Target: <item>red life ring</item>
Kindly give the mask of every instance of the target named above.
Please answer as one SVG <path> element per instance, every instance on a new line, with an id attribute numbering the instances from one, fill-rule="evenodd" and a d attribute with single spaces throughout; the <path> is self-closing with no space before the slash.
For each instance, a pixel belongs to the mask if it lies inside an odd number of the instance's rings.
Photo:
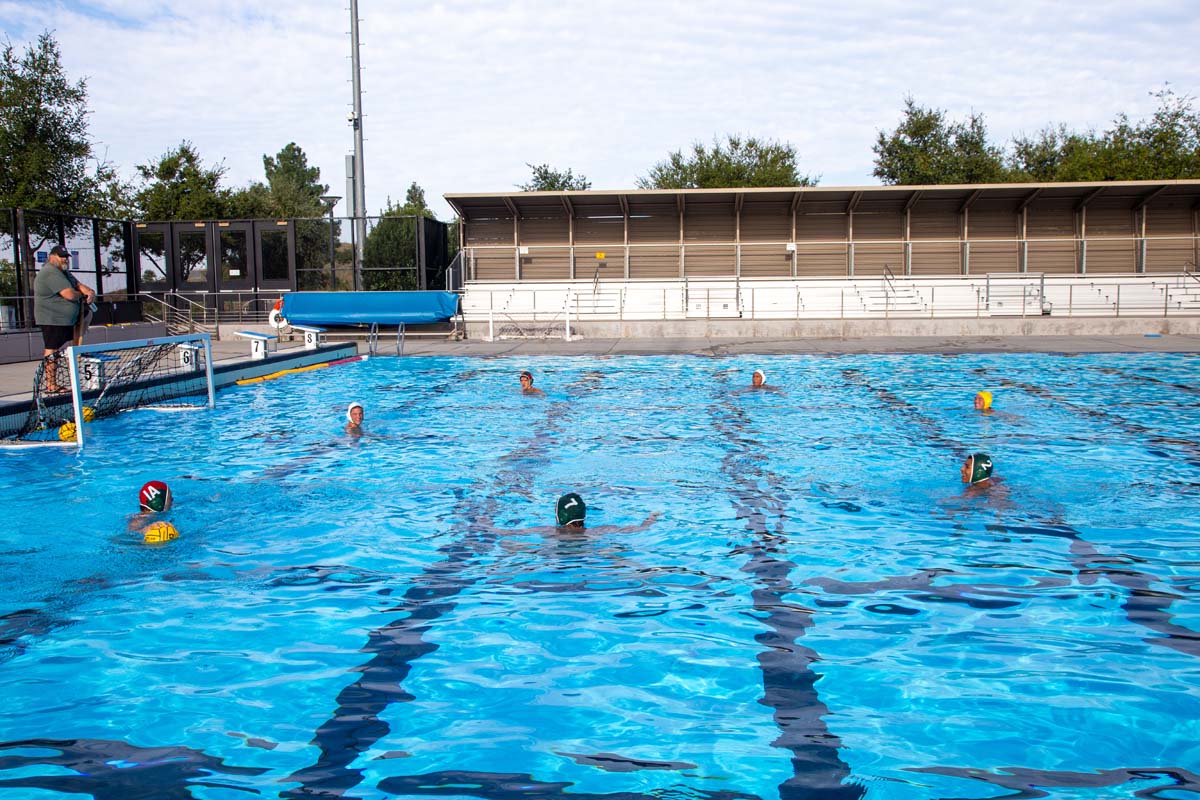
<path id="1" fill-rule="evenodd" d="M 282 315 L 281 311 L 282 307 L 282 299 L 276 301 L 269 315 L 269 324 L 274 328 L 278 330 L 282 329 L 287 326 L 287 322 Z"/>

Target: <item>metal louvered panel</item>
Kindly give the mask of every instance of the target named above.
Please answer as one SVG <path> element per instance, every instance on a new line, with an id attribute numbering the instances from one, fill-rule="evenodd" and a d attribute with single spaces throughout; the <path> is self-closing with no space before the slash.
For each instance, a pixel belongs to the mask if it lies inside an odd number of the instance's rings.
<path id="1" fill-rule="evenodd" d="M 743 244 L 741 250 L 741 276 L 746 277 L 790 277 L 792 273 L 793 253 L 787 250 L 785 244 L 764 245 Z"/>
<path id="2" fill-rule="evenodd" d="M 685 248 L 685 274 L 689 276 L 732 276 L 736 274 L 736 247 L 728 245 L 704 246 L 690 245 Z"/>
<path id="3" fill-rule="evenodd" d="M 766 202 L 756 203 L 747 201 L 742 208 L 740 228 L 740 238 L 741 242 L 785 242 L 791 240 L 791 221 L 790 204 L 786 202 Z"/>
<path id="4" fill-rule="evenodd" d="M 898 214 L 864 214 L 856 213 L 853 217 L 853 240 L 857 242 L 873 240 L 883 240 L 900 241 L 904 239 L 903 216 Z"/>
<path id="5" fill-rule="evenodd" d="M 903 273 L 904 255 L 904 249 L 903 244 L 898 242 L 880 243 L 872 242 L 868 243 L 856 241 L 854 245 L 854 275 L 857 277 L 873 275 L 883 275 L 885 266 L 890 268 L 893 273 Z"/>
<path id="6" fill-rule="evenodd" d="M 909 225 L 910 231 L 909 235 L 911 240 L 926 239 L 958 239 L 960 235 L 961 218 L 952 204 L 941 203 L 936 206 L 929 204 L 918 205 L 911 211 Z"/>
<path id="7" fill-rule="evenodd" d="M 679 241 L 679 214 L 676 205 L 672 204 L 649 204 L 631 205 L 629 223 L 629 239 L 631 243 L 666 243 Z"/>
<path id="8" fill-rule="evenodd" d="M 1020 250 L 1017 242 L 973 241 L 969 247 L 969 272 L 973 275 L 979 275 L 991 273 L 1015 273 L 1020 271 Z"/>
<path id="9" fill-rule="evenodd" d="M 1027 246 L 1027 272 L 1051 274 L 1074 274 L 1076 270 L 1076 253 L 1075 242 L 1068 240 L 1051 240 L 1047 241 L 1030 241 Z"/>
<path id="10" fill-rule="evenodd" d="M 1159 237 L 1164 236 L 1172 237 L 1183 236 L 1189 237 L 1193 235 L 1192 207 L 1182 204 L 1152 204 L 1146 208 L 1146 235 Z"/>
<path id="11" fill-rule="evenodd" d="M 554 248 L 530 248 L 530 255 L 521 255 L 521 279 L 526 280 L 537 280 L 568 279 L 570 275 L 570 247 Z"/>
<path id="12" fill-rule="evenodd" d="M 687 204 L 684 216 L 684 242 L 733 242 L 736 237 L 736 218 L 733 205 L 729 204 Z"/>
<path id="13" fill-rule="evenodd" d="M 1125 273 L 1134 273 L 1137 267 L 1136 258 L 1136 248 L 1133 241 L 1126 239 L 1102 239 L 1089 236 L 1086 242 L 1086 274 Z M 1091 227 L 1089 219 L 1089 231 Z"/>
<path id="14" fill-rule="evenodd" d="M 796 225 L 796 235 L 797 241 L 821 241 L 842 242 L 846 241 L 847 223 L 847 215 L 842 213 L 835 214 L 801 214 L 797 216 Z"/>
<path id="15" fill-rule="evenodd" d="M 475 280 L 515 280 L 515 273 L 514 248 L 507 248 L 475 249 Z"/>
<path id="16" fill-rule="evenodd" d="M 1168 239 L 1160 238 L 1148 238 L 1146 242 L 1146 272 L 1183 272 L 1194 268 L 1194 241 L 1189 238 Z"/>
<path id="17" fill-rule="evenodd" d="M 1127 237 L 1134 234 L 1134 222 L 1135 212 L 1127 205 L 1115 206 L 1104 206 L 1097 203 L 1086 207 L 1086 234 L 1088 238 L 1095 236 L 1122 236 Z"/>
<path id="18" fill-rule="evenodd" d="M 848 249 L 846 243 L 818 243 L 812 244 L 797 242 L 797 276 L 845 276 L 847 272 L 847 259 Z"/>
<path id="19" fill-rule="evenodd" d="M 911 246 L 911 267 L 913 275 L 955 275 L 961 272 L 961 245 L 956 242 L 913 242 Z"/>
<path id="20" fill-rule="evenodd" d="M 1069 238 L 1075 236 L 1075 221 L 1073 205 L 1068 201 L 1048 201 L 1040 203 L 1035 201 L 1027 210 L 1027 218 L 1026 229 L 1028 238 Z M 1034 271 L 1030 266 L 1030 271 Z"/>
<path id="21" fill-rule="evenodd" d="M 629 273 L 631 278 L 677 278 L 679 274 L 679 247 L 675 246 L 645 246 L 631 247 L 629 255 Z"/>
<path id="22" fill-rule="evenodd" d="M 520 245 L 565 244 L 569 241 L 569 219 L 563 214 L 555 215 L 524 217 L 519 221 Z"/>

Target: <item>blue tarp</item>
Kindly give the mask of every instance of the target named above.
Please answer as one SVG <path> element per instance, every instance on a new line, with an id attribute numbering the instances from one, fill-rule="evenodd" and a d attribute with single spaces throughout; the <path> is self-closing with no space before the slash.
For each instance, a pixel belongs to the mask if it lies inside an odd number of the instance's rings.
<path id="1" fill-rule="evenodd" d="M 282 316 L 291 324 L 308 325 L 343 325 L 376 323 L 382 325 L 416 324 L 431 323 L 450 319 L 457 311 L 458 295 L 452 292 L 432 291 L 397 291 L 393 292 L 297 292 L 283 294 Z"/>

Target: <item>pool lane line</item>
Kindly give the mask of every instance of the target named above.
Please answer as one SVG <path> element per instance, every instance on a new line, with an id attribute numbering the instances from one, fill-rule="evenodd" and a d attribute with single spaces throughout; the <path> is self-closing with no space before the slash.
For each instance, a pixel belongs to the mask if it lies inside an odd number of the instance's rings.
<path id="1" fill-rule="evenodd" d="M 985 529 L 1019 536 L 1026 535 L 1051 536 L 1068 539 L 1073 568 L 1083 585 L 1087 585 L 1089 576 L 1102 575 L 1113 584 L 1129 591 L 1128 599 L 1121 604 L 1127 621 L 1165 636 L 1144 638 L 1145 643 L 1200 657 L 1200 635 L 1190 629 L 1173 623 L 1169 609 L 1174 600 L 1183 600 L 1182 596 L 1153 589 L 1151 585 L 1167 583 L 1153 575 L 1130 569 L 1115 569 L 1105 565 L 1109 562 L 1131 563 L 1135 560 L 1127 555 L 1114 556 L 1102 554 L 1081 532 L 1061 522 L 1053 521 L 1046 525 L 1036 526 L 1009 525 L 1000 523 L 985 523 Z M 865 384 L 892 408 L 912 406 L 885 389 Z M 1011 385 L 1057 400 L 1054 394 L 1033 385 L 1008 380 Z M 941 436 L 940 428 L 929 419 L 926 432 L 937 435 L 945 441 L 951 441 Z"/>
<path id="2" fill-rule="evenodd" d="M 925 434 L 924 441 L 933 443 L 955 452 L 970 452 L 968 446 L 947 436 L 936 421 L 927 415 L 920 409 L 884 387 L 872 384 L 859 368 L 842 368 L 841 373 L 845 382 L 866 390 L 877 398 L 893 412 L 902 415 L 911 423 L 919 427 Z"/>
<path id="3" fill-rule="evenodd" d="M 1188 456 L 1180 460 L 1194 467 L 1200 468 L 1200 442 L 1164 436 L 1161 432 L 1099 408 L 1073 403 L 1054 392 L 1043 387 L 1001 376 L 998 385 L 1008 388 L 1015 388 L 1033 396 L 1050 401 L 1076 414 L 1105 422 L 1131 435 L 1145 438 L 1146 442 L 1140 445 L 1152 455 L 1170 459 L 1171 455 L 1151 449 L 1150 444 L 1176 448 L 1183 451 Z"/>
<path id="4" fill-rule="evenodd" d="M 464 535 L 438 548 L 441 559 L 412 579 L 399 605 L 386 611 L 404 611 L 408 615 L 372 631 L 360 651 L 372 657 L 364 664 L 351 670 L 363 676 L 340 691 L 336 699 L 337 707 L 329 719 L 318 728 L 309 744 L 321 752 L 316 762 L 280 780 L 285 783 L 299 783 L 301 787 L 281 792 L 281 798 L 340 797 L 363 781 L 362 771 L 349 766 L 391 730 L 379 716 L 390 704 L 415 700 L 402 686 L 416 660 L 440 647 L 423 639 L 435 622 L 457 607 L 453 598 L 474 586 L 477 580 L 464 577 L 465 571 L 487 557 L 500 535 L 491 523 L 500 507 L 500 496 L 514 491 L 520 496 L 532 496 L 533 474 L 527 469 L 510 468 L 506 465 L 545 462 L 560 444 L 565 418 L 574 407 L 570 390 L 566 398 L 551 402 L 527 441 L 498 459 L 499 468 L 493 477 L 491 492 L 485 501 L 471 501 L 461 516 L 468 521 Z M 586 389 L 601 377 L 590 372 L 567 388 Z M 505 492 L 497 492 L 494 485 L 506 480 Z M 530 397 L 525 400 L 539 404 L 545 399 Z"/>
<path id="5" fill-rule="evenodd" d="M 1126 796 L 1150 798 L 1183 791 L 1200 795 L 1200 774 L 1180 767 L 1137 767 L 1097 770 L 1093 772 L 1079 772 L 1064 770 L 1043 770 L 1009 767 L 994 771 L 973 768 L 953 767 L 904 768 L 911 772 L 946 776 L 982 782 L 996 789 L 1009 790 L 1009 794 L 991 796 L 1009 798 L 1038 798 L 1051 796 L 1045 788 L 1100 789 L 1132 784 L 1135 791 Z M 1171 785 L 1147 786 L 1147 780 L 1152 778 L 1171 780 Z"/>
<path id="6" fill-rule="evenodd" d="M 1121 606 L 1128 621 L 1162 635 L 1142 638 L 1147 644 L 1167 648 L 1194 657 L 1200 657 L 1200 633 L 1175 623 L 1169 609 L 1175 601 L 1187 599 L 1181 595 L 1153 588 L 1155 584 L 1170 585 L 1167 581 L 1129 567 L 1138 560 L 1128 555 L 1113 556 L 1101 553 L 1076 530 L 1066 525 L 1058 525 L 1053 530 L 1034 526 L 1015 526 L 989 524 L 988 529 L 1015 535 L 1064 535 L 1069 539 L 1073 565 L 1083 584 L 1090 585 L 1094 576 L 1099 576 L 1127 591 Z"/>
<path id="7" fill-rule="evenodd" d="M 865 787 L 845 782 L 853 776 L 841 756 L 842 743 L 822 719 L 830 712 L 815 687 L 820 678 L 810 666 L 821 658 L 815 651 L 797 643 L 813 623 L 813 612 L 785 599 L 802 591 L 788 578 L 798 567 L 782 555 L 788 498 L 783 478 L 766 468 L 767 456 L 758 443 L 745 411 L 728 397 L 709 410 L 713 426 L 727 443 L 719 472 L 728 480 L 728 492 L 736 515 L 754 539 L 736 552 L 748 557 L 739 569 L 755 579 L 751 594 L 754 610 L 764 615 L 758 619 L 768 628 L 754 639 L 766 648 L 757 655 L 765 693 L 759 702 L 771 708 L 780 734 L 770 745 L 790 751 L 793 774 L 777 786 L 781 800 L 857 800 L 865 795 Z"/>
<path id="8" fill-rule="evenodd" d="M 16 778 L 0 778 L 0 790 L 12 788 L 31 788 L 74 795 L 89 795 L 99 800 L 194 800 L 190 787 L 201 787 L 235 790 L 252 796 L 258 792 L 236 783 L 215 780 L 214 775 L 258 776 L 268 772 L 266 768 L 228 766 L 220 759 L 191 748 L 180 746 L 138 747 L 119 740 L 80 738 L 66 739 L 34 739 L 0 742 L 0 752 L 13 749 L 33 749 L 57 751 L 58 755 L 0 755 L 0 774 L 9 770 L 29 770 L 42 765 L 71 770 L 77 774 L 28 775 Z"/>
<path id="9" fill-rule="evenodd" d="M 573 784 L 567 781 L 545 782 L 536 780 L 526 773 L 487 773 L 457 770 L 447 770 L 418 775 L 388 777 L 380 781 L 378 789 L 394 796 L 419 796 L 476 797 L 485 800 L 663 800 L 664 796 L 700 800 L 766 800 L 756 795 L 726 790 L 707 790 L 678 786 L 646 793 L 631 791 L 619 791 L 607 793 L 568 791 Z"/>
<path id="10" fill-rule="evenodd" d="M 1200 387 L 1164 380 L 1151 376 L 1122 369 L 1097 365 L 1089 365 L 1088 369 L 1102 374 L 1116 376 L 1135 382 L 1147 384 L 1157 387 L 1175 389 L 1190 394 L 1200 394 Z"/>

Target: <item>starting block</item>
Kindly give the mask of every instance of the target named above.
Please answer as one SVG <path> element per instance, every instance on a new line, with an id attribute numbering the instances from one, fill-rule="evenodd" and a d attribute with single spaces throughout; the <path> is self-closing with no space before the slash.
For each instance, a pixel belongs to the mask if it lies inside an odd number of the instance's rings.
<path id="1" fill-rule="evenodd" d="M 262 360 L 266 358 L 269 352 L 275 350 L 278 344 L 278 336 L 270 334 L 248 331 L 240 331 L 234 333 L 238 336 L 249 339 L 251 348 L 250 355 L 251 360 Z"/>
<path id="2" fill-rule="evenodd" d="M 304 346 L 306 350 L 316 350 L 324 343 L 322 334 L 326 333 L 326 328 L 312 326 L 293 324 L 291 327 L 304 333 Z"/>

